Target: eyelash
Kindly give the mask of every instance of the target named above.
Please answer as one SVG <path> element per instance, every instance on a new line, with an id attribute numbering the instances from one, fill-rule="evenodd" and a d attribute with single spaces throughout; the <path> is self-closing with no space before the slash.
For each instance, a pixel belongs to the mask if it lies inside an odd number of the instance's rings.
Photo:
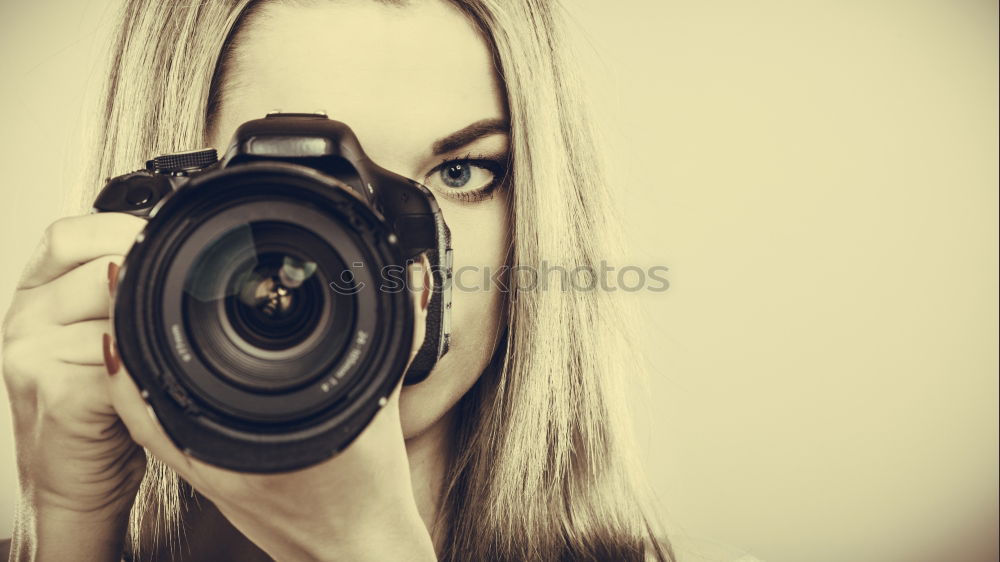
<path id="1" fill-rule="evenodd" d="M 495 156 L 468 153 L 462 158 L 444 159 L 428 173 L 425 179 L 430 177 L 434 174 L 439 173 L 445 168 L 456 163 L 466 163 L 481 167 L 490 171 L 494 177 L 493 181 L 478 190 L 465 192 L 452 192 L 446 193 L 447 197 L 464 202 L 476 202 L 491 198 L 494 190 L 504 182 L 509 171 L 509 155 Z"/>

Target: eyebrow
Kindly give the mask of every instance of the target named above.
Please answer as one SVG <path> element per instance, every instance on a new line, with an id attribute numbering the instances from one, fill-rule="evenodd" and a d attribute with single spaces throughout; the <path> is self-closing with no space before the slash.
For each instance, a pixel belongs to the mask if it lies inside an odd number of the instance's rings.
<path id="1" fill-rule="evenodd" d="M 498 118 L 480 120 L 469 125 L 434 142 L 432 148 L 434 155 L 440 155 L 457 150 L 483 137 L 498 133 L 509 134 L 510 127 L 507 119 Z"/>

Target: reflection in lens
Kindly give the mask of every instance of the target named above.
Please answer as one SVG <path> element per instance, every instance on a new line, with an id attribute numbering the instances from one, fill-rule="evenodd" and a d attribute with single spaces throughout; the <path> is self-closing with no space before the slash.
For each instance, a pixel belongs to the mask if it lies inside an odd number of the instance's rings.
<path id="1" fill-rule="evenodd" d="M 185 320 L 193 342 L 202 359 L 220 377 L 238 385 L 264 390 L 280 390 L 307 383 L 338 359 L 354 326 L 354 301 L 350 295 L 340 295 L 327 289 L 329 279 L 338 278 L 346 268 L 338 253 L 315 234 L 295 224 L 273 221 L 262 221 L 242 225 L 227 232 L 208 245 L 193 263 L 186 280 L 184 300 Z"/>
<path id="2" fill-rule="evenodd" d="M 304 262 L 299 261 L 290 256 L 283 257 L 283 264 L 279 272 L 281 283 L 290 288 L 294 288 L 300 285 L 307 279 L 312 276 L 317 267 L 317 263 L 308 261 Z"/>
<path id="3" fill-rule="evenodd" d="M 237 276 L 230 293 L 226 298 L 227 319 L 244 340 L 261 349 L 280 350 L 289 348 L 303 341 L 315 327 L 322 307 L 326 304 L 321 286 L 313 276 L 288 283 L 284 281 L 287 277 L 284 273 L 286 263 L 298 261 L 294 257 L 275 253 L 256 255 L 257 263 L 253 270 Z"/>

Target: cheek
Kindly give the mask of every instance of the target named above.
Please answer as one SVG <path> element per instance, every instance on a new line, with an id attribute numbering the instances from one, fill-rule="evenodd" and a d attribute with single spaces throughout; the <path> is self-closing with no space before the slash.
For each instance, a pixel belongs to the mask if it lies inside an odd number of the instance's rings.
<path id="1" fill-rule="evenodd" d="M 425 382 L 404 388 L 400 400 L 401 420 L 405 437 L 409 439 L 423 432 L 446 414 L 475 382 L 488 364 L 500 333 L 504 295 L 503 287 L 493 282 L 494 274 L 502 267 L 508 242 L 507 208 L 503 194 L 497 194 L 493 199 L 469 205 L 460 205 L 438 198 L 451 231 L 455 272 L 464 271 L 452 286 L 452 332 L 449 351 L 438 363 Z"/>

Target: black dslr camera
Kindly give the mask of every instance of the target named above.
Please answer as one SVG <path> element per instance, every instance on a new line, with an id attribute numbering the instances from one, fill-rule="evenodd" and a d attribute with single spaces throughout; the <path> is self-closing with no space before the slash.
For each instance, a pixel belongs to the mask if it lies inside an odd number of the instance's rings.
<path id="1" fill-rule="evenodd" d="M 214 465 L 246 472 L 278 472 L 312 465 L 341 451 L 366 427 L 398 382 L 411 353 L 413 328 L 412 295 L 405 285 L 405 265 L 427 255 L 435 288 L 429 301 L 426 338 L 403 381 L 408 385 L 422 381 L 448 348 L 451 263 L 450 233 L 434 197 L 425 186 L 377 166 L 367 157 L 350 128 L 321 114 L 272 113 L 241 125 L 220 161 L 212 149 L 164 155 L 147 162 L 146 169 L 110 179 L 94 203 L 95 212 L 124 212 L 150 219 L 121 266 L 112 316 L 118 354 L 170 438 L 185 452 Z"/>

